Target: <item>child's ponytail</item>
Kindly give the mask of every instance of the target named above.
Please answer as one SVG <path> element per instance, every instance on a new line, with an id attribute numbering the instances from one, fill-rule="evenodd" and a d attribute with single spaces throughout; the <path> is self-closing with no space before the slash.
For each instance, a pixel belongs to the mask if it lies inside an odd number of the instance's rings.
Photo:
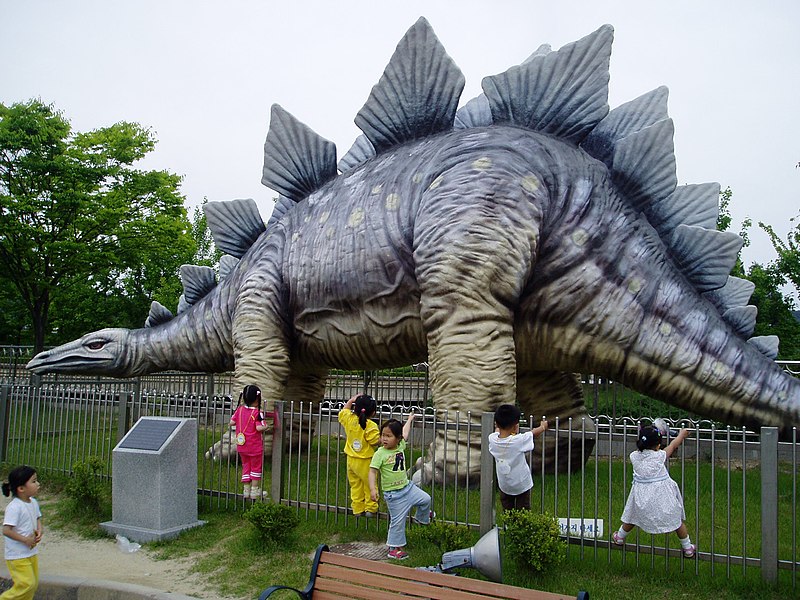
<path id="1" fill-rule="evenodd" d="M 368 419 L 372 417 L 377 410 L 377 405 L 375 399 L 365 393 L 357 397 L 354 404 L 353 411 L 358 418 L 360 427 L 365 430 Z"/>

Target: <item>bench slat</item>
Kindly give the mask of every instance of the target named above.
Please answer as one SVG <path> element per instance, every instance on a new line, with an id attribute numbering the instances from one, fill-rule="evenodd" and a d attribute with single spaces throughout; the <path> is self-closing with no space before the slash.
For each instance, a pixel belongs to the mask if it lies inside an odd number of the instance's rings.
<path id="1" fill-rule="evenodd" d="M 387 577 L 373 572 L 369 573 L 349 571 L 346 576 L 352 581 L 342 580 L 343 573 L 339 573 L 335 578 L 322 577 L 318 574 L 315 588 L 345 594 L 350 597 L 368 600 L 390 600 L 400 598 L 423 598 L 433 600 L 479 600 L 489 598 L 486 594 L 463 591 L 458 588 L 436 586 L 407 579 Z"/>
<path id="2" fill-rule="evenodd" d="M 574 600 L 575 596 L 568 596 L 523 588 L 492 582 L 427 571 L 423 571 L 389 563 L 379 563 L 375 561 L 327 552 L 322 552 L 317 578 L 317 587 L 321 587 L 320 578 L 332 578 L 346 582 L 357 581 L 364 585 L 374 585 L 373 592 L 382 589 L 396 594 L 387 598 L 397 597 L 401 593 L 407 595 L 412 594 L 418 597 L 448 600 L 470 600 L 476 598 L 502 598 L 512 600 Z M 380 597 L 368 592 L 366 596 L 353 596 L 369 600 Z"/>

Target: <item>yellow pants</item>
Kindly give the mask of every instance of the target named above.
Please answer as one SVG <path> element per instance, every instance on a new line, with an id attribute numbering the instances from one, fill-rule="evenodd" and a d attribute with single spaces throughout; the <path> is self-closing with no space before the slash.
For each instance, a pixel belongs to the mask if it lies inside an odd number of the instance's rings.
<path id="1" fill-rule="evenodd" d="M 371 459 L 347 456 L 347 475 L 350 486 L 352 510 L 355 515 L 366 511 L 376 513 L 378 508 L 378 503 L 371 500 L 369 486 L 369 467 Z"/>
<path id="2" fill-rule="evenodd" d="M 0 600 L 32 600 L 37 589 L 39 576 L 38 571 L 38 554 L 27 558 L 6 561 L 7 567 L 13 582 L 13 587 L 0 595 Z"/>

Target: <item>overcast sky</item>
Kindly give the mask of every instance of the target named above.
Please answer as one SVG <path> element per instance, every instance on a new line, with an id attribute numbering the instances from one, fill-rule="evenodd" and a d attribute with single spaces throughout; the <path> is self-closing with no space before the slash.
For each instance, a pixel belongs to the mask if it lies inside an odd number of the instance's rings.
<path id="1" fill-rule="evenodd" d="M 255 198 L 265 219 L 269 215 L 275 193 L 261 185 L 262 153 L 272 103 L 277 103 L 337 146 L 340 159 L 360 132 L 352 122 L 406 30 L 424 15 L 467 80 L 461 105 L 481 92 L 481 78 L 501 72 L 527 58 L 542 42 L 555 50 L 609 23 L 615 27 L 609 101 L 611 108 L 664 84 L 670 89 L 669 112 L 674 121 L 679 184 L 715 181 L 734 190 L 732 209 L 735 231 L 745 216 L 771 224 L 784 237 L 800 207 L 800 128 L 800 4 L 797 0 L 583 1 L 498 0 L 462 1 L 321 1 L 83 0 L 0 0 L 0 102 L 11 103 L 37 97 L 60 108 L 79 132 L 127 120 L 153 128 L 160 143 L 145 163 L 146 168 L 165 169 L 184 176 L 182 189 L 190 208 L 207 199 Z M 769 262 L 775 255 L 765 235 L 755 232 L 744 262 Z"/>

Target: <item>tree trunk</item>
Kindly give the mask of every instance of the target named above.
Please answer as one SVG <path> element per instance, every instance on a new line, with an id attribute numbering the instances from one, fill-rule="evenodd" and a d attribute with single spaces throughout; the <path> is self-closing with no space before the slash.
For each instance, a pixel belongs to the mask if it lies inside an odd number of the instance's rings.
<path id="1" fill-rule="evenodd" d="M 33 328 L 33 334 L 34 352 L 38 353 L 44 350 L 45 338 L 48 326 L 49 318 L 49 292 L 44 292 L 34 305 L 31 311 L 31 315 Z"/>

